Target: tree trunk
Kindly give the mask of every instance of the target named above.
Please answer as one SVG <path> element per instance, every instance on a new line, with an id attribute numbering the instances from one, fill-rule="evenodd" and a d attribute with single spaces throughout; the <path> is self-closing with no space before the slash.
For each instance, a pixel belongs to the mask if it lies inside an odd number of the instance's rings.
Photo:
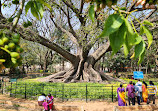
<path id="1" fill-rule="evenodd" d="M 78 61 L 79 62 L 75 64 L 77 65 L 73 65 L 69 70 L 65 70 L 63 71 L 49 76 L 41 79 L 39 79 L 39 81 L 46 82 L 62 82 L 66 83 L 73 82 L 98 82 L 100 83 L 110 81 L 117 81 L 125 83 L 124 82 L 124 81 L 120 79 L 114 78 L 105 74 L 105 73 L 97 71 L 94 68 L 94 63 L 95 65 L 94 58 L 92 57 L 88 57 L 90 58 L 84 59 L 83 58 Z M 81 55 L 80 56 L 81 58 Z"/>

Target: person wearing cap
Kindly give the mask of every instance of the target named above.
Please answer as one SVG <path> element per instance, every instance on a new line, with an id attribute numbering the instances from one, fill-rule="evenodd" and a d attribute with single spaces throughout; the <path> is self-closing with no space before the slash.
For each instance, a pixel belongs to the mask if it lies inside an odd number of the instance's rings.
<path id="1" fill-rule="evenodd" d="M 128 92 L 127 96 L 128 94 L 128 98 L 129 106 L 131 101 L 133 106 L 134 104 L 135 106 L 135 92 L 134 87 L 132 83 L 132 81 L 130 81 L 128 87 L 127 85 L 126 91 Z"/>
<path id="2" fill-rule="evenodd" d="M 118 104 L 120 106 L 125 106 L 126 105 L 125 96 L 125 89 L 124 89 L 122 84 L 120 84 L 120 86 L 117 90 Z"/>

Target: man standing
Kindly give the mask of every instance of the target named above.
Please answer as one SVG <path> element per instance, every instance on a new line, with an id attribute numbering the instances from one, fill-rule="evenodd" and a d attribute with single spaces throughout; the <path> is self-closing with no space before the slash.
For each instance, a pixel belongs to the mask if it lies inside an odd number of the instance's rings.
<path id="1" fill-rule="evenodd" d="M 135 85 L 139 88 L 140 95 L 140 99 L 142 103 L 143 102 L 142 93 L 142 83 L 139 78 L 138 81 Z"/>
<path id="2" fill-rule="evenodd" d="M 149 84 L 151 84 L 147 87 L 148 91 L 148 95 L 147 104 L 149 104 L 151 100 L 153 100 L 153 104 L 155 104 L 155 100 L 156 96 L 155 98 L 156 94 L 155 91 L 156 93 L 156 89 L 152 81 L 149 81 Z"/>
<path id="3" fill-rule="evenodd" d="M 134 88 L 135 92 L 135 96 L 137 99 L 138 105 L 140 105 L 140 92 L 138 86 L 135 85 L 135 83 L 133 83 Z"/>
<path id="4" fill-rule="evenodd" d="M 128 91 L 128 101 L 130 106 L 130 102 L 132 102 L 132 105 L 135 105 L 135 92 L 134 87 L 132 83 L 132 81 L 130 81 L 128 87 L 127 85 L 126 91 Z"/>

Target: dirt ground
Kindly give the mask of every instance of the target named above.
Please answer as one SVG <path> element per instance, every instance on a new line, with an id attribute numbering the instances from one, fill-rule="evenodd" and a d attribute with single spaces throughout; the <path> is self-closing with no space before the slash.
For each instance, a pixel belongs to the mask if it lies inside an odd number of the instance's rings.
<path id="1" fill-rule="evenodd" d="M 107 102 L 91 101 L 86 103 L 85 101 L 74 101 L 72 102 L 56 102 L 53 104 L 58 105 L 63 105 L 78 106 L 82 106 L 84 110 L 85 111 L 113 111 L 115 105 L 116 107 L 118 103 L 116 102 Z M 7 95 L 0 95 L 0 100 L 8 100 L 12 101 L 21 102 L 27 103 L 32 102 L 36 104 L 37 104 L 37 101 L 35 100 L 29 100 L 21 99 L 10 97 Z M 9 108 L 6 109 L 0 106 L 0 111 L 17 111 L 17 110 Z M 156 100 L 156 104 L 158 101 L 158 100 Z M 143 104 L 145 104 L 144 102 Z"/>

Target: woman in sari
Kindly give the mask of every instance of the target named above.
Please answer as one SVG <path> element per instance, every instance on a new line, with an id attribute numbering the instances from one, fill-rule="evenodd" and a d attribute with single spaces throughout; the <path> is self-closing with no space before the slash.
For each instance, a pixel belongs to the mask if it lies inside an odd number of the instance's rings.
<path id="1" fill-rule="evenodd" d="M 148 94 L 147 85 L 145 81 L 143 81 L 142 89 L 142 93 L 143 101 L 146 102 L 147 102 Z"/>
<path id="2" fill-rule="evenodd" d="M 117 90 L 118 104 L 120 106 L 125 106 L 126 105 L 125 96 L 125 89 L 124 89 L 122 84 L 120 84 L 120 86 Z"/>

